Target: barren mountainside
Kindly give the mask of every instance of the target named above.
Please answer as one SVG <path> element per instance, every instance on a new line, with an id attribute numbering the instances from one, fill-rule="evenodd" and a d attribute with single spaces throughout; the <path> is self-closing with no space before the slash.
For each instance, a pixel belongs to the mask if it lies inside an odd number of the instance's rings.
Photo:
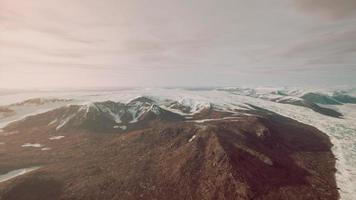
<path id="1" fill-rule="evenodd" d="M 14 170 L 39 167 L 23 175 L 0 182 L 0 199 L 8 200 L 57 199 L 67 200 L 80 199 L 84 200 L 99 199 L 262 199 L 339 199 L 335 178 L 335 158 L 331 150 L 332 145 L 327 135 L 312 127 L 253 105 L 247 104 L 239 109 L 223 110 L 219 105 L 166 100 L 162 103 L 150 97 L 137 97 L 125 103 L 110 101 L 94 102 L 82 104 L 70 104 L 41 113 L 26 117 L 7 125 L 0 134 L 0 140 L 6 145 L 0 145 L 0 174 L 5 174 Z"/>

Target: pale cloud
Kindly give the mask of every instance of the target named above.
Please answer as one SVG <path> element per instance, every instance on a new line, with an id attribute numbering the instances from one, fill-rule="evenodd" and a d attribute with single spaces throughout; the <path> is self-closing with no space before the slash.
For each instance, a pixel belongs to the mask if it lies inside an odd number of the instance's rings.
<path id="1" fill-rule="evenodd" d="M 255 84 L 289 84 L 293 83 L 305 84 L 303 76 L 315 76 L 315 83 L 325 83 L 325 77 L 331 78 L 330 84 L 356 83 L 349 78 L 341 80 L 337 77 L 332 78 L 335 73 L 334 67 L 340 66 L 339 76 L 347 77 L 354 72 L 356 60 L 355 49 L 356 43 L 354 23 L 356 19 L 351 12 L 353 4 L 346 0 L 341 0 L 339 6 L 331 6 L 330 0 L 326 0 L 325 4 L 320 4 L 321 0 L 310 3 L 306 0 L 281 0 L 261 1 L 225 0 L 221 1 L 209 0 L 177 1 L 155 0 L 60 0 L 0 0 L 0 87 L 43 87 L 128 86 L 189 86 Z M 324 20 L 331 18 L 322 16 L 324 12 L 333 19 L 341 20 Z M 310 15 L 313 10 L 317 11 L 318 17 Z M 288 80 L 295 78 L 294 82 Z"/>
<path id="2" fill-rule="evenodd" d="M 302 10 L 308 13 L 312 14 L 316 14 L 324 18 L 329 19 L 339 19 L 356 15 L 356 1 L 354 0 L 295 0 L 296 5 Z"/>

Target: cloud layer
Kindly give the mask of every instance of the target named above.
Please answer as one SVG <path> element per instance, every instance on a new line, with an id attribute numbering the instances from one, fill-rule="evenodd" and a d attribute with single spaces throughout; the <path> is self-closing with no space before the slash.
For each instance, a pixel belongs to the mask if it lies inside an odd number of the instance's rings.
<path id="1" fill-rule="evenodd" d="M 252 1 L 236 0 L 195 0 L 191 1 L 141 0 L 60 0 L 0 0 L 0 87 L 59 87 L 144 86 L 198 86 L 221 85 L 270 84 L 356 84 L 354 79 L 356 67 L 356 32 L 354 11 L 355 7 L 354 0 L 290 0 Z"/>
<path id="2" fill-rule="evenodd" d="M 327 19 L 339 19 L 356 15 L 356 1 L 354 0 L 295 0 L 296 3 L 299 8 L 304 11 L 313 14 L 317 14 Z"/>

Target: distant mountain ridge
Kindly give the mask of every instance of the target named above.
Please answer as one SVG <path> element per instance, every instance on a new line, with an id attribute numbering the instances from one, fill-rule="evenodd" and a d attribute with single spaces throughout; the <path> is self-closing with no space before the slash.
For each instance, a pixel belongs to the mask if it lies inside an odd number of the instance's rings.
<path id="1" fill-rule="evenodd" d="M 40 114 L 28 117 L 22 120 L 9 125 L 6 129 L 20 129 L 32 127 L 40 127 L 44 126 L 57 131 L 62 131 L 70 129 L 83 129 L 93 131 L 116 132 L 122 132 L 128 130 L 140 128 L 147 126 L 151 121 L 158 120 L 167 122 L 172 121 L 180 121 L 184 119 L 184 117 L 171 111 L 166 110 L 155 104 L 154 100 L 144 97 L 138 97 L 126 104 L 118 102 L 109 101 L 88 103 L 84 105 L 69 105 Z"/>
<path id="2" fill-rule="evenodd" d="M 265 89 L 261 90 L 250 88 L 230 88 L 226 89 L 219 89 L 233 93 L 271 101 L 286 104 L 301 106 L 309 108 L 321 114 L 329 116 L 338 118 L 342 117 L 342 114 L 336 110 L 329 107 L 325 107 L 321 105 L 331 105 L 356 104 L 356 97 L 349 95 L 345 92 L 341 91 L 335 91 L 331 95 L 320 92 L 312 92 L 308 91 L 306 92 L 299 90 L 295 90 L 271 89 Z"/>

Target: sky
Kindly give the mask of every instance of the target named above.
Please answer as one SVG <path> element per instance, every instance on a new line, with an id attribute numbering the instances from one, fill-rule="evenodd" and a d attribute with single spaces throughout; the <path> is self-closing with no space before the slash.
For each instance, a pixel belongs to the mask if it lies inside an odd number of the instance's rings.
<path id="1" fill-rule="evenodd" d="M 273 86 L 319 86 L 356 85 L 356 0 L 184 0 L 0 0 L 0 88 L 72 88 L 95 87 L 173 87 L 268 85 Z"/>

